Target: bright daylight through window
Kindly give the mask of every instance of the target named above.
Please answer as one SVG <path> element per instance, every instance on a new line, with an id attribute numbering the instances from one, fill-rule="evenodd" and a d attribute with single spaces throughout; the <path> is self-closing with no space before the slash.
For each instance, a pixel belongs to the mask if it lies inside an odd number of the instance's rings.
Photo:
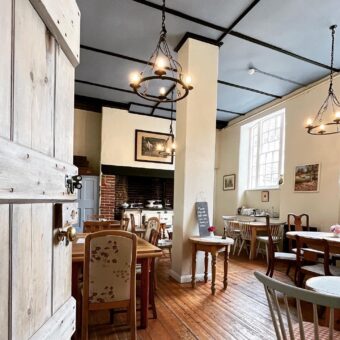
<path id="1" fill-rule="evenodd" d="M 266 117 L 256 120 L 244 126 L 241 132 L 247 134 L 245 139 L 249 140 L 248 177 L 248 189 L 253 189 L 276 188 L 280 185 L 278 184 L 280 176 L 283 174 L 284 124 L 285 110 L 284 109 L 266 116 Z"/>

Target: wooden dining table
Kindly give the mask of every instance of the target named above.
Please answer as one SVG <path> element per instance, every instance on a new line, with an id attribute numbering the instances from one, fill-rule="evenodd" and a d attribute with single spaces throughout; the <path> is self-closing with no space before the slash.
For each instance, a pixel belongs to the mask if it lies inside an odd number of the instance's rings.
<path id="1" fill-rule="evenodd" d="M 141 310 L 140 327 L 143 329 L 147 328 L 148 324 L 149 288 L 150 284 L 149 280 L 150 262 L 152 258 L 158 257 L 162 256 L 162 250 L 139 237 L 137 237 L 137 263 L 141 263 Z M 81 301 L 81 293 L 78 287 L 78 280 L 79 274 L 83 266 L 85 249 L 85 238 L 87 234 L 83 233 L 77 234 L 76 240 L 73 242 L 72 251 L 72 295 L 77 301 L 77 316 L 81 314 L 80 305 L 79 301 Z M 78 321 L 82 319 L 77 319 Z"/>
<path id="2" fill-rule="evenodd" d="M 257 237 L 259 232 L 266 232 L 269 230 L 265 221 L 253 221 L 249 222 L 245 221 L 243 222 L 246 223 L 250 225 L 251 227 L 251 233 L 250 250 L 249 259 L 251 260 L 255 259 L 256 255 L 256 249 Z M 284 223 L 282 222 L 276 222 L 270 221 L 271 226 L 272 225 L 280 225 Z M 235 220 L 230 222 L 239 223 L 243 221 L 241 221 L 240 221 Z"/>

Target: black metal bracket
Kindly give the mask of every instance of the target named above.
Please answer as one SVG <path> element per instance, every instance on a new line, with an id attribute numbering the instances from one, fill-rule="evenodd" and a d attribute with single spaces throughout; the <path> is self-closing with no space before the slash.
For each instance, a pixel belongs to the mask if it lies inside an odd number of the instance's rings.
<path id="1" fill-rule="evenodd" d="M 82 187 L 82 182 L 81 184 L 82 178 L 82 176 L 78 175 L 72 176 L 66 175 L 65 178 L 65 185 L 67 188 L 67 190 L 68 194 L 72 194 L 74 193 L 74 189 L 76 189 L 80 190 Z"/>

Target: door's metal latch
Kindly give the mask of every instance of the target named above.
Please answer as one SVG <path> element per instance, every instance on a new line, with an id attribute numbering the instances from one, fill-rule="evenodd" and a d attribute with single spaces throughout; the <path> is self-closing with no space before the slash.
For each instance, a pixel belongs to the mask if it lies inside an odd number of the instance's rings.
<path id="1" fill-rule="evenodd" d="M 82 176 L 78 175 L 72 176 L 66 175 L 65 178 L 66 185 L 68 194 L 72 194 L 74 193 L 74 189 L 81 189 L 82 187 L 82 182 L 81 184 L 82 178 Z"/>

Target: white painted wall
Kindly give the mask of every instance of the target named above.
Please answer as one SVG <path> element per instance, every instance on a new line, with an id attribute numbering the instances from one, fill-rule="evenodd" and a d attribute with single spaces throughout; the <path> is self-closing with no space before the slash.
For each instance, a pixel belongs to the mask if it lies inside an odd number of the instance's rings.
<path id="1" fill-rule="evenodd" d="M 77 109 L 75 109 L 74 124 L 74 155 L 86 156 L 89 161 L 90 167 L 96 170 L 99 175 L 100 171 L 100 160 L 101 138 L 101 113 Z"/>
<path id="2" fill-rule="evenodd" d="M 135 161 L 135 130 L 146 130 L 156 132 L 160 132 L 169 133 L 170 120 L 152 117 L 148 117 L 141 115 L 132 114 L 125 110 L 103 107 L 102 114 L 102 129 L 101 142 L 102 146 L 101 151 L 101 163 L 107 165 L 124 166 L 148 168 L 158 169 L 173 170 L 175 165 Z M 175 121 L 173 124 L 175 129 Z"/>
<path id="3" fill-rule="evenodd" d="M 276 102 L 261 109 L 250 113 L 244 123 L 279 110 L 285 107 L 286 113 L 284 183 L 280 188 L 280 193 L 270 191 L 270 196 L 276 199 L 272 202 L 279 205 L 281 218 L 285 219 L 289 212 L 298 213 L 309 213 L 311 225 L 318 227 L 322 230 L 328 230 L 329 226 L 339 221 L 340 191 L 339 179 L 340 159 L 339 155 L 340 149 L 340 135 L 326 136 L 312 136 L 307 134 L 304 126 L 307 116 L 314 117 L 326 96 L 328 88 L 328 81 L 318 84 L 301 93 L 291 96 L 287 99 Z M 240 128 L 243 122 L 239 120 L 232 125 L 219 132 L 217 140 L 218 146 L 219 160 L 216 171 L 215 206 L 216 204 L 214 221 L 221 231 L 223 223 L 221 215 L 235 214 L 237 208 L 246 202 L 255 207 L 261 207 L 260 197 L 256 192 L 244 194 L 244 188 L 242 184 L 244 170 L 241 158 L 245 156 L 240 147 Z M 316 162 L 321 162 L 321 176 L 320 189 L 318 193 L 297 193 L 293 192 L 294 180 L 294 170 L 296 165 L 310 164 Z M 242 177 L 237 179 L 237 190 L 226 192 L 222 190 L 222 176 L 230 173 L 235 173 Z M 340 77 L 336 77 L 334 86 L 336 94 L 340 92 Z"/>

